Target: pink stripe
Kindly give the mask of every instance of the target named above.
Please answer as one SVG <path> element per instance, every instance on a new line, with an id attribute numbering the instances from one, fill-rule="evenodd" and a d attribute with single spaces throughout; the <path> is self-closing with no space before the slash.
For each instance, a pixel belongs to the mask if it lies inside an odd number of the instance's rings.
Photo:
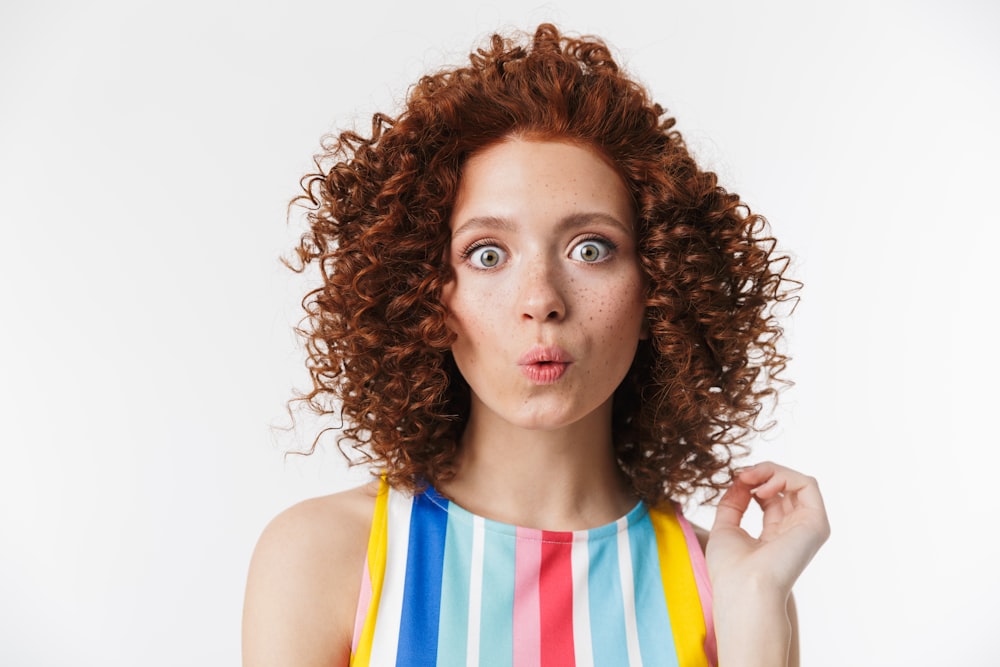
<path id="1" fill-rule="evenodd" d="M 366 557 L 364 564 L 361 587 L 357 609 L 352 644 L 352 655 L 357 652 L 358 645 L 364 626 L 372 595 L 371 578 L 368 564 L 368 560 Z"/>
<path id="2" fill-rule="evenodd" d="M 713 596 L 705 558 L 699 541 L 691 525 L 683 515 L 679 505 L 675 505 L 675 514 L 684 533 L 704 616 L 706 629 L 705 652 L 710 666 L 714 667 L 718 664 L 717 653 L 717 645 L 714 626 L 713 605 Z"/>
<path id="3" fill-rule="evenodd" d="M 540 608 L 539 573 L 541 562 L 542 530 L 518 527 L 515 560 L 515 580 L 513 622 L 513 667 L 540 667 Z"/>
<path id="4" fill-rule="evenodd" d="M 546 667 L 568 667 L 575 665 L 573 623 L 573 583 L 571 558 L 572 536 L 567 539 L 567 533 L 554 533 L 546 531 L 541 547 L 541 560 L 539 578 L 540 612 L 541 624 L 540 633 L 541 641 L 540 648 L 541 666 Z"/>

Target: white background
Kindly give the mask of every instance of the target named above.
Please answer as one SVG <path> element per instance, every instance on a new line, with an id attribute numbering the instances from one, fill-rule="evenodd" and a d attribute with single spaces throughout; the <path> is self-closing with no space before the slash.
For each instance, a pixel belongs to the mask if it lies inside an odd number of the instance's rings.
<path id="1" fill-rule="evenodd" d="M 428 69 L 457 62 L 494 29 L 555 20 L 568 30 L 603 35 L 626 65 L 674 115 L 697 156 L 769 220 L 807 287 L 788 329 L 794 387 L 784 395 L 777 428 L 758 444 L 757 453 L 814 473 L 824 489 L 835 533 L 798 585 L 805 665 L 980 665 L 1000 662 L 995 636 L 1000 612 L 994 504 L 998 475 L 996 309 L 1000 91 L 1000 11 L 990 2 L 689 2 L 552 2 L 272 3 L 103 1 L 85 3 L 8 1 L 0 9 L 0 612 L 0 665 L 238 665 L 242 591 L 252 545 L 270 517 L 298 500 L 352 484 L 334 448 L 285 461 L 281 451 L 309 442 L 309 432 L 284 432 L 284 401 L 307 381 L 293 329 L 305 283 L 277 263 L 302 229 L 284 210 L 325 131 L 367 124 L 372 111 L 392 111 L 409 83 Z"/>

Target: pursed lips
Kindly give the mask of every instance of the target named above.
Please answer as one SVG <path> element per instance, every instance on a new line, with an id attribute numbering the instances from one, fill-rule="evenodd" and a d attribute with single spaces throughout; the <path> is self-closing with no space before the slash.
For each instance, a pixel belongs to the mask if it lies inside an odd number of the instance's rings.
<path id="1" fill-rule="evenodd" d="M 518 364 L 521 368 L 524 375 L 535 384 L 550 384 L 559 380 L 573 361 L 572 357 L 559 346 L 543 346 L 539 345 L 532 348 L 519 359 Z"/>

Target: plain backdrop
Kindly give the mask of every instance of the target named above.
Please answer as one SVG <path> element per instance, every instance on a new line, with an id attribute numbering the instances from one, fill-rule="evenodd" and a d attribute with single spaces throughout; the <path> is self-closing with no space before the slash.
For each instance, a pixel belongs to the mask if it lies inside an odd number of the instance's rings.
<path id="1" fill-rule="evenodd" d="M 308 382 L 294 328 L 310 278 L 291 274 L 278 263 L 302 231 L 299 217 L 286 224 L 286 205 L 326 131 L 355 127 L 367 131 L 373 111 L 395 111 L 409 84 L 426 70 L 460 62 L 493 31 L 555 21 L 567 30 L 604 36 L 624 65 L 672 112 L 698 159 L 768 219 L 804 285 L 801 304 L 786 324 L 794 387 L 784 394 L 774 429 L 756 443 L 756 457 L 774 459 L 818 476 L 827 500 L 834 535 L 797 585 L 804 665 L 1000 665 L 995 635 L 1000 606 L 995 504 L 998 469 L 996 334 L 1000 87 L 1000 12 L 992 2 L 534 2 L 530 1 L 371 3 L 99 0 L 87 3 L 6 1 L 0 13 L 0 665 L 237 665 L 243 587 L 252 546 L 270 517 L 299 500 L 345 488 L 360 479 L 328 445 L 311 457 L 283 458 L 283 452 L 309 443 L 315 423 L 288 432 L 284 401 Z"/>

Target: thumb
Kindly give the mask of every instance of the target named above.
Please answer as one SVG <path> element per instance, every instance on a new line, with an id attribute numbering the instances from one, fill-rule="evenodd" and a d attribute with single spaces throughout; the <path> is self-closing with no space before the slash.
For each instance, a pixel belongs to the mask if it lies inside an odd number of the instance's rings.
<path id="1" fill-rule="evenodd" d="M 712 530 L 723 528 L 739 528 L 742 519 L 749 506 L 752 496 L 750 487 L 737 478 L 722 496 L 718 504 Z"/>

